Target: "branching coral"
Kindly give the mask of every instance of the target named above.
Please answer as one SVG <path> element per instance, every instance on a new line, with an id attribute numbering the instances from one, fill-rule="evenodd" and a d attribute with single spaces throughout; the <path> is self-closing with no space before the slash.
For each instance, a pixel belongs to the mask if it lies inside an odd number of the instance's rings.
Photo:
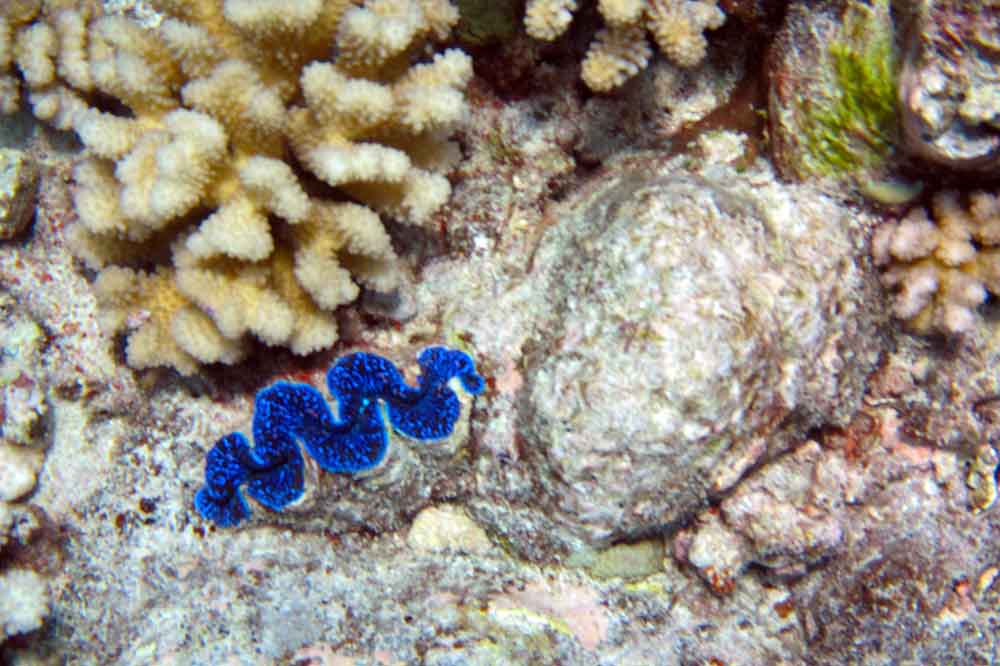
<path id="1" fill-rule="evenodd" d="M 459 16 L 448 0 L 301 0 L 289 3 L 272 0 L 152 0 L 150 4 L 167 17 L 155 28 L 144 28 L 122 16 L 106 16 L 89 0 L 14 0 L 0 10 L 0 108 L 16 107 L 15 65 L 35 115 L 79 134 L 89 153 L 76 169 L 75 205 L 81 222 L 72 231 L 77 254 L 100 273 L 95 287 L 105 322 L 112 331 L 128 333 L 127 359 L 136 368 L 167 364 L 189 374 L 204 362 L 233 362 L 244 357 L 248 335 L 302 354 L 333 345 L 338 334 L 331 310 L 356 298 L 359 284 L 382 292 L 393 289 L 398 281 L 396 256 L 378 214 L 421 225 L 449 198 L 450 186 L 443 174 L 458 157 L 447 136 L 466 111 L 463 90 L 471 76 L 471 60 L 457 49 L 439 53 L 429 62 L 413 63 L 429 41 L 444 39 Z M 109 98 L 120 102 L 124 112 L 106 110 Z"/>
<path id="2" fill-rule="evenodd" d="M 988 293 L 1000 295 L 1000 197 L 984 192 L 976 192 L 968 196 L 968 206 L 964 208 L 957 192 L 948 191 L 937 194 L 932 201 L 933 222 L 923 208 L 915 209 L 899 222 L 882 225 L 873 241 L 873 253 L 877 264 L 887 267 L 882 277 L 884 284 L 897 290 L 894 307 L 896 316 L 906 321 L 918 333 L 940 332 L 950 334 L 967 332 L 974 326 L 976 319 L 975 308 L 986 300 Z"/>
<path id="3" fill-rule="evenodd" d="M 592 90 L 603 92 L 617 87 L 646 67 L 652 52 L 644 34 L 648 31 L 661 51 L 675 64 L 681 67 L 692 67 L 700 63 L 706 55 L 707 43 L 703 31 L 720 27 L 726 18 L 714 0 L 598 0 L 598 9 L 606 23 L 591 45 L 582 64 L 582 78 Z M 554 40 L 567 30 L 577 6 L 576 0 L 528 0 L 525 22 L 528 33 L 535 38 L 547 41 Z"/>
<path id="4" fill-rule="evenodd" d="M 221 438 L 207 454 L 204 487 L 196 494 L 195 507 L 203 517 L 223 527 L 236 525 L 249 516 L 249 510 L 239 488 L 244 485 L 250 497 L 277 512 L 298 499 L 303 493 L 304 464 L 299 442 L 322 469 L 335 473 L 355 473 L 376 467 L 385 457 L 389 443 L 385 420 L 398 432 L 415 439 L 430 440 L 448 438 L 461 414 L 461 403 L 448 383 L 456 378 L 464 390 L 474 395 L 483 391 L 485 385 L 471 358 L 463 352 L 430 346 L 417 357 L 422 372 L 417 389 L 406 384 L 396 366 L 382 356 L 359 352 L 343 357 L 327 372 L 327 385 L 337 404 L 339 416 L 334 417 L 320 391 L 309 385 L 280 382 L 259 392 L 256 398 L 253 426 L 254 447 L 250 447 L 245 436 L 237 432 Z"/>

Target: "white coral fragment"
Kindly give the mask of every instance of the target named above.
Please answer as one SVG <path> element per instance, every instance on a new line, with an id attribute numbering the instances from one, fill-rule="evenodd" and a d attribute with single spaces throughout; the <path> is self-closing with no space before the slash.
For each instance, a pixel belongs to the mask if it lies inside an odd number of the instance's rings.
<path id="1" fill-rule="evenodd" d="M 0 577 L 0 643 L 15 635 L 31 632 L 41 627 L 50 607 L 48 585 L 37 573 L 26 569 L 15 568 L 5 571 Z"/>

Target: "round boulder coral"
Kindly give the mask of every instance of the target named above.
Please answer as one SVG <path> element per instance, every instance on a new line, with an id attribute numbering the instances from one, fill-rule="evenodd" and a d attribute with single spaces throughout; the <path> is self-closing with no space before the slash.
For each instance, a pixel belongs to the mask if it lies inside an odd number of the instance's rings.
<path id="1" fill-rule="evenodd" d="M 741 174 L 725 166 L 694 172 L 660 165 L 651 157 L 634 157 L 619 164 L 555 213 L 559 221 L 539 247 L 536 273 L 548 277 L 548 317 L 539 325 L 538 345 L 526 355 L 527 387 L 521 430 L 542 485 L 546 515 L 592 546 L 627 538 L 685 519 L 715 494 L 725 493 L 753 463 L 787 449 L 811 427 L 843 421 L 858 405 L 864 379 L 877 357 L 878 289 L 860 247 L 864 222 L 840 204 L 808 187 L 780 185 L 768 172 Z"/>

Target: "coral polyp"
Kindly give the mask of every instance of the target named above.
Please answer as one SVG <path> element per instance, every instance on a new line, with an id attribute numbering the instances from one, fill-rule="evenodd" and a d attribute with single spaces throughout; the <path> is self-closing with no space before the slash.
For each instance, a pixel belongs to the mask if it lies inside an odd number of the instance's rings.
<path id="1" fill-rule="evenodd" d="M 448 438 L 461 414 L 461 402 L 449 382 L 456 378 L 467 393 L 480 394 L 485 384 L 468 354 L 440 347 L 429 347 L 418 356 L 421 373 L 417 388 L 407 384 L 394 364 L 381 356 L 360 351 L 343 357 L 327 372 L 327 385 L 339 408 L 335 418 L 322 394 L 310 385 L 281 382 L 260 391 L 256 398 L 253 425 L 253 448 L 242 433 L 236 432 L 221 438 L 207 454 L 204 487 L 196 494 L 195 507 L 202 516 L 222 527 L 236 526 L 251 513 L 239 487 L 245 485 L 247 494 L 265 507 L 279 512 L 303 494 L 304 461 L 299 442 L 322 469 L 334 473 L 355 473 L 371 469 L 383 462 L 389 446 L 386 418 L 394 431 L 420 441 Z"/>

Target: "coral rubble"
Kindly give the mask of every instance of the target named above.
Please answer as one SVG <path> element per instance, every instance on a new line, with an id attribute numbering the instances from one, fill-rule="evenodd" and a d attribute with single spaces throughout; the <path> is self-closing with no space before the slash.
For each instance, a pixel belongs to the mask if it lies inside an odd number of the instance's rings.
<path id="1" fill-rule="evenodd" d="M 50 417 L 48 399 L 48 373 L 42 352 L 47 342 L 43 328 L 4 291 L 0 291 L 0 644 L 10 636 L 31 631 L 39 627 L 49 611 L 48 585 L 44 577 L 34 571 L 13 566 L 6 555 L 6 549 L 14 547 L 24 548 L 31 540 L 32 507 L 29 502 L 45 458 L 45 448 L 48 441 L 45 422 Z"/>
<path id="2" fill-rule="evenodd" d="M 706 57 L 707 45 L 703 31 L 720 27 L 726 18 L 714 0 L 601 0 L 596 4 L 607 25 L 595 37 L 582 64 L 582 79 L 592 90 L 604 92 L 616 88 L 647 66 L 652 54 L 646 35 L 647 30 L 661 51 L 677 66 L 688 68 L 697 65 Z M 577 8 L 577 0 L 528 0 L 525 23 L 529 35 L 538 39 L 552 41 L 566 31 Z"/>
<path id="3" fill-rule="evenodd" d="M 249 496 L 276 512 L 300 498 L 303 492 L 304 464 L 298 441 L 323 470 L 336 473 L 357 473 L 379 465 L 387 453 L 389 442 L 385 424 L 386 416 L 394 431 L 419 440 L 444 439 L 451 434 L 461 414 L 461 403 L 448 382 L 457 378 L 464 390 L 474 395 L 482 392 L 485 382 L 466 353 L 435 346 L 420 353 L 418 361 L 422 371 L 418 388 L 408 387 L 395 365 L 379 355 L 360 352 L 343 357 L 327 373 L 327 385 L 338 406 L 339 419 L 333 416 L 322 395 L 310 385 L 281 382 L 260 392 L 256 398 L 253 428 L 254 444 L 252 450 L 243 434 L 237 432 L 220 439 L 206 456 L 205 485 L 196 496 L 195 504 L 200 514 L 220 526 L 234 526 L 249 516 L 249 509 L 238 488 L 245 483 Z"/>
<path id="4" fill-rule="evenodd" d="M 0 107 L 12 110 L 21 91 L 37 116 L 60 128 L 75 130 L 89 153 L 75 170 L 78 223 L 72 230 L 76 251 L 90 267 L 100 271 L 95 287 L 107 329 L 127 333 L 127 360 L 134 368 L 168 365 L 188 374 L 205 362 L 231 363 L 245 356 L 248 336 L 304 354 L 333 345 L 338 334 L 331 310 L 356 298 L 360 285 L 387 292 L 398 284 L 397 259 L 378 214 L 421 225 L 449 198 L 450 186 L 443 174 L 458 155 L 446 137 L 466 111 L 463 89 L 471 76 L 471 60 L 458 49 L 436 54 L 431 61 L 412 64 L 428 42 L 445 38 L 459 14 L 447 0 L 370 0 L 361 6 L 349 1 L 252 2 L 248 0 L 152 1 L 165 18 L 151 29 L 121 16 L 105 15 L 88 0 L 17 0 L 0 11 Z M 110 98 L 121 105 L 108 111 Z"/>
<path id="5" fill-rule="evenodd" d="M 1000 294 L 1000 201 L 996 195 L 980 191 L 969 195 L 968 207 L 964 206 L 957 191 L 945 191 L 935 195 L 932 202 L 933 222 L 923 207 L 915 208 L 902 220 L 881 225 L 873 240 L 873 252 L 876 263 L 887 268 L 882 277 L 885 285 L 897 290 L 894 306 L 895 315 L 919 333 L 938 332 L 952 334 L 969 332 L 976 321 L 976 308 L 986 300 L 988 293 Z"/>

